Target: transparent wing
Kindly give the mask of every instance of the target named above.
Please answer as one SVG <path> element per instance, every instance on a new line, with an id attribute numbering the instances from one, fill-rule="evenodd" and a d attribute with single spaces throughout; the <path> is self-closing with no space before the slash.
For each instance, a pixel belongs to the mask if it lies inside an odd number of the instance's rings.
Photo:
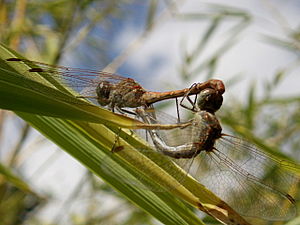
<path id="1" fill-rule="evenodd" d="M 153 150 L 152 155 L 154 155 L 158 158 L 167 158 L 180 167 L 186 172 L 179 174 L 175 171 L 170 170 L 171 172 L 170 174 L 180 183 L 182 183 L 186 177 L 194 161 L 194 157 L 188 158 L 176 158 L 168 157 L 156 147 L 151 137 L 151 132 L 156 133 L 163 142 L 165 143 L 166 147 L 175 147 L 175 151 L 178 146 L 185 146 L 193 143 L 193 142 L 196 137 L 192 137 L 194 127 L 190 126 L 186 126 L 181 128 L 175 128 L 168 130 L 146 130 L 142 129 L 138 130 L 134 130 L 135 133 L 149 144 Z M 164 124 L 162 125 L 171 124 L 175 124 L 178 122 L 177 118 L 171 116 L 163 112 L 157 110 L 151 109 L 145 109 L 143 115 L 148 117 L 146 118 L 137 117 L 142 120 L 141 121 L 145 123 L 156 124 Z M 146 151 L 141 148 L 136 148 L 140 151 Z"/>
<path id="2" fill-rule="evenodd" d="M 215 150 L 211 152 L 201 152 L 195 161 L 190 172 L 195 177 L 203 184 L 221 198 L 233 208 L 241 214 L 245 216 L 261 218 L 269 220 L 286 220 L 295 216 L 296 210 L 292 196 L 292 192 L 299 187 L 299 177 L 291 172 L 289 168 L 285 166 L 287 162 L 277 160 L 270 155 L 263 152 L 256 147 L 245 140 L 230 136 L 224 136 L 217 141 L 215 146 Z"/>
<path id="3" fill-rule="evenodd" d="M 292 171 L 299 171 L 299 167 L 289 162 L 277 159 L 272 155 L 265 153 L 256 146 L 251 144 L 245 140 L 224 134 L 216 142 L 212 151 L 202 151 L 192 159 L 171 159 L 201 183 L 220 197 L 233 208 L 242 215 L 252 217 L 263 218 L 269 220 L 286 220 L 295 216 L 296 210 L 293 197 L 293 191 L 295 192 L 299 186 L 299 175 Z M 202 138 L 200 133 L 198 137 L 193 135 L 198 127 L 190 126 L 188 127 L 156 131 L 169 150 L 171 146 L 191 145 L 193 142 L 197 142 L 197 138 Z M 152 117 L 152 122 L 161 123 L 165 124 L 176 121 L 177 119 L 163 113 L 157 111 L 149 115 Z"/>
<path id="4" fill-rule="evenodd" d="M 166 145 L 171 146 L 178 146 L 192 144 L 198 138 L 191 135 L 194 133 L 194 129 L 198 129 L 193 126 L 182 126 L 184 127 L 180 127 L 167 130 L 157 130 L 155 131 L 165 143 Z M 152 109 L 154 108 L 151 108 L 143 110 L 144 114 L 147 118 L 142 118 L 137 113 L 137 119 L 144 123 L 155 124 L 167 125 L 178 124 L 178 119 L 168 114 L 158 110 Z M 136 130 L 135 132 L 145 140 L 153 144 L 153 143 L 149 135 L 149 130 L 148 133 L 143 130 Z M 186 125 L 186 122 L 181 123 Z"/>
<path id="5" fill-rule="evenodd" d="M 118 85 L 126 84 L 126 88 L 131 89 L 142 88 L 138 83 L 134 82 L 134 80 L 114 74 L 101 71 L 92 70 L 59 66 L 49 65 L 44 63 L 23 59 L 15 58 L 11 58 L 6 60 L 14 63 L 24 63 L 32 68 L 22 72 L 32 74 L 35 72 L 38 72 L 43 75 L 46 79 L 50 77 L 60 81 L 73 89 L 78 92 L 82 95 L 87 96 L 92 96 L 96 97 L 96 90 L 99 83 L 105 81 L 112 85 L 114 85 L 113 88 Z"/>

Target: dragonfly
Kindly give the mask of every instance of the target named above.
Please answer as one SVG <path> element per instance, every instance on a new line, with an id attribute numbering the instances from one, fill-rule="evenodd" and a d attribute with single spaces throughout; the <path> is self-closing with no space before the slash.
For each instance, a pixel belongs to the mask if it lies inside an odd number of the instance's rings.
<path id="1" fill-rule="evenodd" d="M 50 77 L 59 80 L 80 94 L 79 98 L 84 98 L 93 101 L 95 100 L 100 106 L 107 107 L 114 112 L 115 109 L 121 112 L 129 113 L 123 108 L 135 108 L 143 106 L 148 107 L 154 103 L 168 99 L 172 99 L 185 96 L 186 95 L 195 95 L 207 88 L 211 88 L 222 94 L 226 90 L 222 80 L 212 79 L 202 83 L 195 83 L 189 88 L 173 91 L 159 92 L 147 91 L 138 83 L 134 79 L 102 71 L 75 68 L 51 65 L 44 63 L 18 58 L 9 58 L 5 60 L 14 63 L 18 63 L 22 62 L 31 68 L 26 69 L 25 73 L 33 73 L 37 72 L 41 74 L 45 77 Z"/>
<path id="2" fill-rule="evenodd" d="M 158 152 L 170 158 L 177 164 L 218 196 L 243 216 L 250 217 L 259 218 L 267 220 L 288 220 L 296 215 L 296 210 L 295 201 L 290 192 L 295 187 L 299 187 L 299 174 L 294 173 L 299 167 L 292 163 L 275 157 L 270 154 L 265 152 L 255 145 L 246 140 L 223 133 L 221 125 L 215 113 L 220 107 L 222 103 L 222 96 L 213 89 L 206 89 L 198 94 L 198 101 L 193 111 L 195 111 L 191 126 L 169 130 L 147 130 L 153 144 Z M 155 111 L 144 109 L 136 109 L 138 116 L 147 124 L 162 123 Z"/>

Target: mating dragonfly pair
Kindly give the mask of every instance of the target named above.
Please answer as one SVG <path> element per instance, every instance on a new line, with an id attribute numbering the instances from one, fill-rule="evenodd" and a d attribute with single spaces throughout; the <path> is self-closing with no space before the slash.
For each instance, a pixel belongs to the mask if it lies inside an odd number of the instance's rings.
<path id="1" fill-rule="evenodd" d="M 59 80 L 80 93 L 80 98 L 86 98 L 103 106 L 107 106 L 112 111 L 116 110 L 123 113 L 130 112 L 123 108 L 138 108 L 133 111 L 145 124 L 154 124 L 158 126 L 169 122 L 159 120 L 161 113 L 154 110 L 150 107 L 153 103 L 172 98 L 183 97 L 179 105 L 194 111 L 194 117 L 189 121 L 190 125 L 171 129 L 147 130 L 153 144 L 157 152 L 169 157 L 177 164 L 185 169 L 209 189 L 224 200 L 234 209 L 242 215 L 270 220 L 286 220 L 296 215 L 295 201 L 289 193 L 293 186 L 298 186 L 299 178 L 293 171 L 290 164 L 262 151 L 258 147 L 251 144 L 245 140 L 222 133 L 222 128 L 215 114 L 222 104 L 225 88 L 223 82 L 219 80 L 210 80 L 206 82 L 194 84 L 189 88 L 167 92 L 155 92 L 147 91 L 133 79 L 127 78 L 104 72 L 57 66 L 16 58 L 11 58 L 6 61 L 13 63 L 24 63 L 30 66 L 26 73 L 38 72 Z M 196 95 L 199 101 L 195 102 L 190 99 L 189 95 Z M 183 104 L 184 99 L 191 103 L 192 107 L 188 107 Z"/>

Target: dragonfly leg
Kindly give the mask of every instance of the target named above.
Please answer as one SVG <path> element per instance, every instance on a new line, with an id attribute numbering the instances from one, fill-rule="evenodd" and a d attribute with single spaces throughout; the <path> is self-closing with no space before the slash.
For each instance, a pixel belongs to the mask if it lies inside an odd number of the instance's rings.
<path id="1" fill-rule="evenodd" d="M 118 152 L 124 149 L 124 146 L 120 145 L 120 140 L 119 138 L 120 132 L 122 128 L 119 128 L 118 132 L 116 134 L 115 140 L 113 145 L 111 149 L 111 152 L 114 153 Z"/>
<path id="2" fill-rule="evenodd" d="M 180 116 L 178 104 L 178 99 L 176 96 L 175 101 L 176 99 L 176 104 L 177 118 L 177 122 L 180 123 Z"/>
<path id="3" fill-rule="evenodd" d="M 186 109 L 191 111 L 196 112 L 195 107 L 196 103 L 195 105 L 195 102 L 197 98 L 197 95 L 194 101 L 193 102 L 189 96 L 190 94 L 194 89 L 195 87 L 196 89 L 197 83 L 194 83 L 189 89 L 189 91 L 185 93 L 185 94 L 182 98 L 180 102 L 180 106 Z M 187 106 L 182 102 L 186 99 L 187 99 L 189 103 L 190 103 L 192 107 Z"/>
<path id="4" fill-rule="evenodd" d="M 124 109 L 119 107 L 115 107 L 116 110 L 121 114 L 129 114 L 135 116 L 136 116 L 136 113 L 132 111 Z"/>

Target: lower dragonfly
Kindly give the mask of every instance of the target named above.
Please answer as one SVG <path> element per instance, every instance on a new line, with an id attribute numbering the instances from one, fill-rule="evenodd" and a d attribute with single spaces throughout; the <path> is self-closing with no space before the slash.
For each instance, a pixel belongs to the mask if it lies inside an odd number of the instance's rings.
<path id="1" fill-rule="evenodd" d="M 223 94 L 225 90 L 224 83 L 220 80 L 212 79 L 202 83 L 195 83 L 189 88 L 179 90 L 162 92 L 154 92 L 145 90 L 144 88 L 133 79 L 106 72 L 93 70 L 50 65 L 44 63 L 17 58 L 9 58 L 5 61 L 13 63 L 23 63 L 30 67 L 21 72 L 32 75 L 37 72 L 43 75 L 45 79 L 55 79 L 60 81 L 80 94 L 79 98 L 83 98 L 91 100 L 91 101 L 96 100 L 99 105 L 106 106 L 113 111 L 116 109 L 121 112 L 129 112 L 122 109 L 125 108 L 134 108 L 142 106 L 146 106 L 147 107 L 156 102 L 168 99 L 171 99 L 187 95 L 195 95 L 207 88 L 211 88 L 217 91 L 218 93 Z"/>
<path id="2" fill-rule="evenodd" d="M 146 132 L 150 134 L 153 143 L 158 152 L 171 158 L 176 163 L 184 169 L 195 178 L 222 199 L 243 216 L 259 218 L 269 220 L 288 220 L 296 215 L 295 201 L 290 193 L 293 187 L 298 187 L 299 181 L 299 176 L 294 173 L 297 166 L 281 159 L 278 159 L 271 155 L 264 152 L 254 145 L 245 140 L 226 134 L 222 133 L 222 128 L 215 114 L 222 104 L 222 96 L 213 89 L 207 89 L 199 93 L 197 105 L 194 108 L 196 113 L 191 121 L 193 125 L 183 128 L 178 128 L 166 131 L 150 130 Z M 137 113 L 144 122 L 150 124 L 157 123 L 161 123 L 156 112 L 143 109 L 137 109 Z"/>

